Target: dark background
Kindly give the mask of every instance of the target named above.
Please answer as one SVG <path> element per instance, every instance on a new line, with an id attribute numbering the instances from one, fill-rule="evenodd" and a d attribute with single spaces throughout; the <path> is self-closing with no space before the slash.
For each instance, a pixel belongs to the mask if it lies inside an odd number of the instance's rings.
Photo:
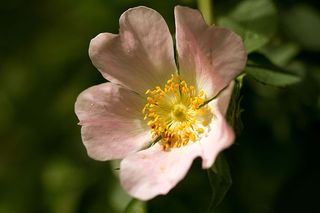
<path id="1" fill-rule="evenodd" d="M 171 1 L 99 0 L 33 0 L 29 1 L 17 0 L 1 1 L 0 22 L 0 208 L 0 213 L 45 212 L 59 213 L 80 212 L 122 212 L 130 198 L 120 189 L 113 163 L 95 161 L 89 158 L 81 141 L 78 121 L 74 113 L 74 103 L 78 94 L 86 88 L 106 81 L 93 66 L 87 54 L 89 41 L 100 32 L 118 32 L 118 19 L 123 12 L 130 7 L 144 5 L 159 11 L 168 24 L 173 35 L 174 33 L 173 7 L 178 4 L 197 8 L 197 3 L 192 0 Z M 299 83 L 285 88 L 277 88 L 263 85 L 246 76 L 241 93 L 243 97 L 241 105 L 244 110 L 242 117 L 243 128 L 239 133 L 235 144 L 225 152 L 231 168 L 233 185 L 217 212 L 257 213 L 280 212 L 320 212 L 319 201 L 320 184 L 319 159 L 320 90 L 319 36 L 320 26 L 319 1 L 280 0 L 274 2 L 278 11 L 276 34 L 261 52 L 269 48 L 269 55 L 274 54 L 272 44 L 278 42 L 289 42 L 296 47 L 296 52 L 284 66 L 289 67 L 297 67 L 304 79 Z M 197 159 L 187 177 L 166 196 L 160 196 L 146 204 L 148 212 L 203 212 L 208 208 L 211 194 L 206 172 L 201 170 L 200 159 Z M 234 0 L 215 0 L 214 5 L 216 16 L 224 15 L 241 1 Z M 303 15 L 299 9 L 309 8 Z"/>

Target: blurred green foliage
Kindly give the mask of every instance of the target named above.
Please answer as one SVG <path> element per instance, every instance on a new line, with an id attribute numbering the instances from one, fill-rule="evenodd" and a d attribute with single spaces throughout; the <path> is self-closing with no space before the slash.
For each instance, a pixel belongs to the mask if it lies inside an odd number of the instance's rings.
<path id="1" fill-rule="evenodd" d="M 118 171 L 108 162 L 98 162 L 89 158 L 81 141 L 79 128 L 73 109 L 77 95 L 86 88 L 105 81 L 92 65 L 87 55 L 89 40 L 99 33 L 105 31 L 117 33 L 119 16 L 130 7 L 143 5 L 153 8 L 162 14 L 174 35 L 173 7 L 178 4 L 196 8 L 196 1 L 190 0 L 171 1 L 123 0 L 62 0 L 32 1 L 13 0 L 2 2 L 0 8 L 0 61 L 0 213 L 48 212 L 53 213 L 92 212 L 123 212 L 131 198 L 120 188 L 117 176 Z M 319 212 L 318 197 L 320 189 L 320 174 L 318 154 L 319 150 L 320 104 L 320 73 L 319 54 L 320 22 L 319 3 L 314 1 L 290 0 L 273 1 L 269 0 L 215 0 L 213 4 L 216 23 L 232 28 L 243 37 L 248 51 L 263 54 L 272 63 L 301 77 L 301 82 L 285 88 L 278 88 L 264 85 L 254 80 L 253 75 L 247 75 L 244 79 L 242 91 L 242 118 L 244 126 L 243 131 L 239 134 L 235 145 L 224 153 L 230 164 L 233 186 L 217 211 L 222 213 L 235 212 L 253 213 L 284 212 Z M 133 212 L 204 212 L 208 209 L 211 197 L 211 191 L 206 173 L 200 167 L 200 160 L 197 159 L 187 177 L 166 196 L 160 196 L 147 203 L 131 203 Z"/>

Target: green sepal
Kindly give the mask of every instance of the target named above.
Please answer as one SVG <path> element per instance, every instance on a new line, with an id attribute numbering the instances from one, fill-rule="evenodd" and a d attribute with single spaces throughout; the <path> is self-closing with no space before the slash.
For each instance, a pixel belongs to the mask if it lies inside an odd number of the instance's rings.
<path id="1" fill-rule="evenodd" d="M 244 73 L 240 75 L 235 79 L 235 84 L 232 95 L 230 100 L 228 109 L 227 113 L 226 118 L 228 122 L 234 129 L 236 133 L 238 133 L 242 131 L 243 125 L 241 119 L 241 114 L 244 110 L 242 109 L 240 104 L 242 99 L 241 90 L 243 83 L 243 78 L 244 78 L 246 74 Z"/>
<path id="2" fill-rule="evenodd" d="M 211 188 L 212 188 L 212 195 L 211 202 L 209 207 L 208 212 L 213 212 L 222 201 L 232 184 L 232 180 L 228 163 L 224 157 L 222 153 L 220 153 L 215 162 L 213 166 L 207 170 L 207 172 Z"/>

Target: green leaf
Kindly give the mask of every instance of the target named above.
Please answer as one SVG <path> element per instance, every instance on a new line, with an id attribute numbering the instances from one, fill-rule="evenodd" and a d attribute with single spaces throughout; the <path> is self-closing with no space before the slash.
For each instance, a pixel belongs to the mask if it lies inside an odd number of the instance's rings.
<path id="1" fill-rule="evenodd" d="M 276 31 L 277 19 L 275 6 L 273 5 L 272 1 L 268 0 L 246 0 L 237 5 L 227 16 L 221 17 L 218 20 L 218 25 L 226 27 L 231 29 L 241 36 L 243 38 L 246 50 L 249 53 L 254 51 L 265 45 L 270 39 Z"/>
<path id="2" fill-rule="evenodd" d="M 208 176 L 213 193 L 210 205 L 208 212 L 213 212 L 216 208 L 221 202 L 224 198 L 229 189 L 232 184 L 232 181 L 229 166 L 226 160 L 223 155 L 224 154 L 220 154 L 217 158 L 213 166 L 209 169 L 208 170 Z"/>
<path id="3" fill-rule="evenodd" d="M 274 41 L 276 42 L 271 42 L 266 45 L 265 47 L 258 51 L 260 52 L 270 59 L 271 62 L 279 66 L 283 66 L 288 65 L 288 64 L 299 52 L 299 46 L 295 43 L 288 43 L 281 41 Z"/>
<path id="4" fill-rule="evenodd" d="M 304 48 L 310 50 L 316 51 L 320 50 L 320 16 L 319 12 L 315 9 L 305 4 L 299 4 L 288 10 L 284 13 L 282 17 L 283 23 L 283 29 L 290 38 L 297 42 Z"/>
<path id="5" fill-rule="evenodd" d="M 135 199 L 132 199 L 129 203 L 124 212 L 125 213 L 146 213 L 147 211 L 146 212 L 146 207 L 145 202 Z"/>
<path id="6" fill-rule="evenodd" d="M 301 81 L 301 77 L 296 74 L 292 73 L 281 68 L 273 64 L 264 56 L 260 54 L 256 53 L 254 54 L 249 55 L 249 58 L 245 71 L 247 74 L 255 79 L 260 82 L 267 85 L 281 87 L 286 86 L 297 83 Z"/>
<path id="7" fill-rule="evenodd" d="M 274 72 L 273 70 L 265 69 L 266 68 L 252 67 L 247 67 L 246 70 L 247 73 L 253 77 L 258 81 L 264 84 L 268 85 L 282 87 L 280 86 L 285 86 L 297 83 L 298 82 L 301 80 L 299 77 L 285 73 Z"/>

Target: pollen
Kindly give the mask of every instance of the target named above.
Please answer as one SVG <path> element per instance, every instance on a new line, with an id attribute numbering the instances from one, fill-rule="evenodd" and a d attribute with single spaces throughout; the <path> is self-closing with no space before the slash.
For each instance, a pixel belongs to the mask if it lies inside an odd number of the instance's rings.
<path id="1" fill-rule="evenodd" d="M 159 141 L 163 150 L 167 151 L 173 148 L 177 148 L 188 145 L 190 142 L 193 143 L 199 140 L 202 136 L 208 132 L 208 125 L 213 117 L 212 113 L 209 106 L 205 104 L 206 96 L 203 90 L 197 91 L 196 86 L 190 85 L 190 86 L 178 75 L 171 75 L 171 77 L 163 87 L 158 86 L 153 89 L 149 89 L 145 92 L 146 96 L 146 103 L 142 111 L 147 124 L 151 129 L 152 136 L 154 139 L 161 138 Z"/>

